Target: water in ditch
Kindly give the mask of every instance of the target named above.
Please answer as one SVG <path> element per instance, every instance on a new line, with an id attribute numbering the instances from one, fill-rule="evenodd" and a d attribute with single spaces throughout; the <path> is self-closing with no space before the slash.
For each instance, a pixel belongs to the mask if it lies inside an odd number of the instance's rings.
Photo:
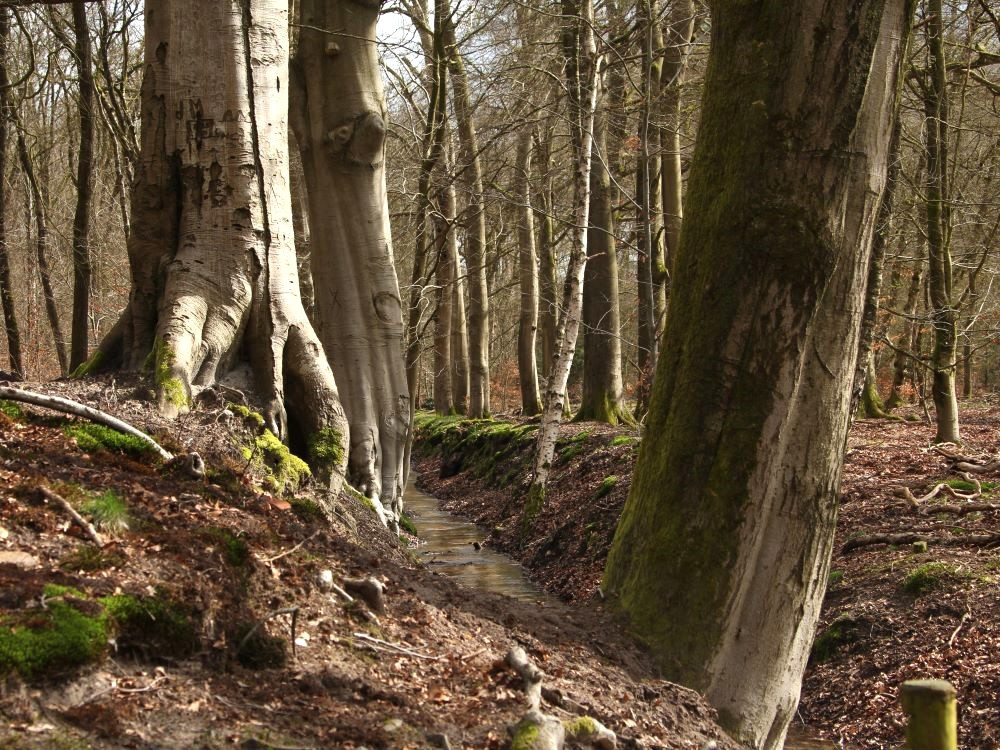
<path id="1" fill-rule="evenodd" d="M 483 547 L 484 533 L 479 527 L 440 508 L 439 500 L 415 487 L 412 476 L 404 494 L 404 507 L 414 524 L 423 543 L 416 551 L 430 567 L 454 578 L 463 585 L 509 596 L 520 600 L 544 603 L 553 602 L 553 598 L 530 582 L 523 567 L 505 555 Z M 793 725 L 784 750 L 826 750 L 837 747 L 833 742 L 816 739 L 809 729 Z"/>

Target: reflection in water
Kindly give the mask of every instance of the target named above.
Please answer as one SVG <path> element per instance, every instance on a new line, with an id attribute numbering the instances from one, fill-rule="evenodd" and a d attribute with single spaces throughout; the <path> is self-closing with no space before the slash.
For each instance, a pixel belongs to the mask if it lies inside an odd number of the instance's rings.
<path id="1" fill-rule="evenodd" d="M 473 544 L 483 539 L 483 532 L 475 525 L 440 509 L 437 499 L 417 489 L 411 477 L 404 494 L 404 507 L 416 527 L 423 543 L 416 551 L 431 568 L 454 578 L 464 585 L 506 595 L 526 601 L 550 600 L 550 598 L 527 580 L 524 569 L 505 555 L 484 548 L 476 550 Z"/>

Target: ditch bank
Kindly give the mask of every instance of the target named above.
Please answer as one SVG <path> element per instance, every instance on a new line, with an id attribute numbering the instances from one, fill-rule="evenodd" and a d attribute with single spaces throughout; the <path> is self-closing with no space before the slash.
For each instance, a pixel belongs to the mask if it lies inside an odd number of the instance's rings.
<path id="1" fill-rule="evenodd" d="M 932 677 L 950 680 L 960 692 L 960 745 L 971 748 L 1000 747 L 1000 538 L 1000 513 L 990 509 L 968 512 L 944 493 L 916 508 L 901 497 L 903 486 L 918 498 L 942 482 L 968 494 L 975 485 L 951 472 L 952 461 L 929 449 L 934 427 L 920 421 L 862 420 L 852 427 L 844 468 L 839 519 L 830 579 L 796 722 L 845 748 L 897 747 L 903 740 L 904 718 L 898 704 L 897 689 L 905 680 Z M 417 416 L 414 452 L 419 486 L 439 499 L 443 508 L 480 525 L 484 543 L 522 562 L 534 582 L 564 600 L 600 611 L 599 584 L 616 525 L 628 493 L 639 444 L 638 432 L 592 423 L 563 424 L 544 506 L 530 524 L 524 524 L 523 507 L 528 487 L 537 423 L 529 420 L 475 420 L 424 413 Z M 964 404 L 964 453 L 986 457 L 1000 456 L 1000 409 L 995 403 Z M 1000 505 L 1000 471 L 979 474 L 982 506 Z M 927 550 L 901 543 L 855 545 L 860 539 L 907 533 L 930 539 Z"/>

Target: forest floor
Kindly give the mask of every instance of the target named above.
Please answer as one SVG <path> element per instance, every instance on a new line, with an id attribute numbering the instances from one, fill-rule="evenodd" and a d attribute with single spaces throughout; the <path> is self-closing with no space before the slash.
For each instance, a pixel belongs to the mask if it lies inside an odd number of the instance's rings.
<path id="1" fill-rule="evenodd" d="M 853 425 L 845 463 L 835 551 L 820 623 L 796 721 L 810 733 L 849 748 L 890 748 L 902 745 L 905 720 L 898 705 L 898 687 L 908 679 L 927 677 L 950 679 L 959 693 L 960 747 L 988 750 L 1000 745 L 1000 506 L 969 513 L 964 497 L 956 499 L 942 492 L 915 508 L 900 496 L 902 486 L 919 498 L 944 481 L 966 495 L 976 488 L 951 469 L 952 460 L 930 448 L 935 429 L 924 421 L 864 420 Z M 417 461 L 421 488 L 443 500 L 444 507 L 481 525 L 488 544 L 521 560 L 535 582 L 570 603 L 587 604 L 600 600 L 599 583 L 616 524 L 628 492 L 640 440 L 634 431 L 588 423 L 564 425 L 544 508 L 525 535 L 520 512 L 534 432 L 530 421 L 473 422 L 422 415 L 419 419 Z M 963 454 L 995 459 L 1000 453 L 1000 403 L 965 403 L 962 410 Z M 1000 470 L 980 475 L 982 496 L 971 502 L 990 507 L 1000 503 Z M 875 534 L 904 534 L 893 544 L 874 544 L 853 549 L 844 546 Z M 912 545 L 912 538 L 930 540 L 925 552 Z M 916 420 L 915 408 L 900 412 Z"/>
<path id="2" fill-rule="evenodd" d="M 264 439 L 253 413 L 217 400 L 171 423 L 158 419 L 140 382 L 100 380 L 18 384 L 32 390 L 75 398 L 131 422 L 175 452 L 198 450 L 208 467 L 204 478 L 190 478 L 179 465 L 164 465 L 134 443 L 45 410 L 0 401 L 0 748 L 504 748 L 510 744 L 508 729 L 526 710 L 519 679 L 502 665 L 510 645 L 518 643 L 546 674 L 544 710 L 565 720 L 585 712 L 618 733 L 620 747 L 701 748 L 714 739 L 720 748 L 731 748 L 699 695 L 651 676 L 647 658 L 597 606 L 517 601 L 460 587 L 416 562 L 408 540 L 389 535 L 360 497 L 346 493 L 330 498 L 314 487 L 283 494 L 266 484 L 282 474 L 284 456 Z M 384 585 L 384 612 L 338 594 L 335 586 L 372 575 Z M 97 545 L 54 496 L 67 500 L 99 533 Z"/>

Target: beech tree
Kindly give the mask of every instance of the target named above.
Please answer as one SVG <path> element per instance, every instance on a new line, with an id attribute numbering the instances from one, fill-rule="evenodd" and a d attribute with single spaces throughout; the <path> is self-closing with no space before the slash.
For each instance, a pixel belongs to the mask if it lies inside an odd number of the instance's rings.
<path id="1" fill-rule="evenodd" d="M 338 490 L 347 462 L 348 426 L 332 370 L 300 300 L 294 247 L 287 144 L 288 12 L 286 0 L 245 0 L 229 3 L 204 3 L 197 0 L 150 0 L 145 11 L 145 63 L 140 156 L 132 192 L 131 231 L 128 246 L 132 286 L 128 308 L 83 371 L 111 365 L 136 370 L 151 362 L 159 410 L 170 417 L 190 409 L 195 395 L 244 365 L 252 369 L 252 384 L 265 407 L 266 425 L 282 440 L 293 432 L 309 449 L 314 471 Z M 366 156 L 378 146 L 362 140 Z"/>
<path id="2" fill-rule="evenodd" d="M 824 591 L 835 528 L 837 499 L 873 232 L 886 177 L 891 125 L 911 10 L 908 0 L 866 0 L 850 3 L 715 0 L 712 4 L 712 45 L 663 349 L 656 371 L 647 425 L 632 485 L 607 564 L 603 590 L 649 644 L 666 677 L 702 691 L 719 712 L 720 720 L 739 741 L 755 748 L 781 748 L 795 706 Z"/>

